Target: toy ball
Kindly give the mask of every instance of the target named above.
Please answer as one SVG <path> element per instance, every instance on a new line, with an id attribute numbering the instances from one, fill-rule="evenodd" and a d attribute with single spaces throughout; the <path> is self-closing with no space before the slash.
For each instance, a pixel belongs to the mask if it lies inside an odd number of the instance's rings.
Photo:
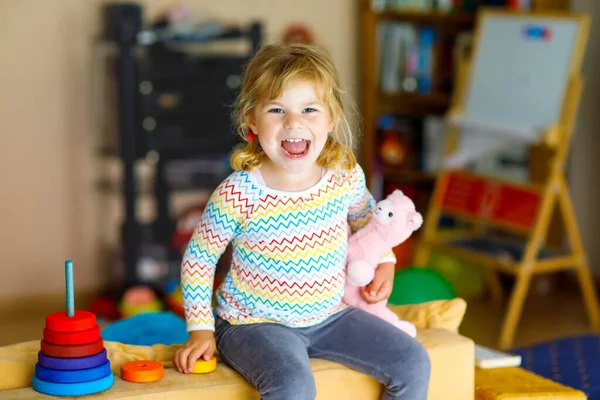
<path id="1" fill-rule="evenodd" d="M 119 320 L 120 316 L 118 305 L 115 301 L 105 297 L 101 297 L 92 301 L 88 308 L 88 310 L 96 315 L 100 318 L 104 318 L 110 321 Z"/>
<path id="2" fill-rule="evenodd" d="M 435 300 L 448 300 L 458 297 L 451 284 L 438 272 L 429 268 L 419 267 L 411 267 L 398 271 L 395 275 L 393 290 L 388 302 L 389 304 L 394 305 L 417 304 Z"/>
<path id="3" fill-rule="evenodd" d="M 150 288 L 143 286 L 136 286 L 129 289 L 124 293 L 123 298 L 119 306 L 119 310 L 123 317 L 130 317 L 137 314 L 162 311 L 162 305 L 154 293 Z"/>
<path id="4" fill-rule="evenodd" d="M 172 236 L 171 243 L 172 247 L 182 252 L 183 253 L 188 243 L 192 237 L 195 229 L 201 219 L 204 212 L 205 204 L 201 203 L 185 211 L 178 219 L 173 237 Z"/>
<path id="5" fill-rule="evenodd" d="M 150 346 L 158 344 L 168 345 L 177 344 L 183 344 L 189 339 L 189 335 L 186 329 L 186 323 L 184 319 L 167 311 L 166 312 L 146 313 L 139 314 L 132 317 L 120 320 L 110 324 L 102 330 L 102 336 L 106 341 L 110 341 L 133 345 L 146 346 Z"/>
<path id="6" fill-rule="evenodd" d="M 166 297 L 166 302 L 169 308 L 174 312 L 182 316 L 183 310 L 183 300 L 182 291 L 179 285 L 173 292 Z"/>
<path id="7" fill-rule="evenodd" d="M 480 295 L 484 292 L 486 284 L 481 269 L 476 265 L 458 259 L 452 256 L 439 253 L 433 253 L 430 259 L 429 267 L 438 272 L 449 282 L 460 297 L 474 297 Z"/>
<path id="8" fill-rule="evenodd" d="M 171 279 L 166 282 L 165 283 L 163 289 L 166 295 L 170 295 L 171 294 L 176 290 L 179 285 L 179 283 L 177 280 Z"/>
<path id="9" fill-rule="evenodd" d="M 405 158 L 406 154 L 406 150 L 402 144 L 401 140 L 397 134 L 387 133 L 381 145 L 381 155 L 385 163 L 394 165 L 401 164 Z"/>
<path id="10" fill-rule="evenodd" d="M 180 286 L 179 282 L 172 281 L 166 283 L 164 288 L 165 294 L 164 300 L 167 307 L 170 311 L 181 317 L 184 317 L 183 298 L 181 284 Z"/>

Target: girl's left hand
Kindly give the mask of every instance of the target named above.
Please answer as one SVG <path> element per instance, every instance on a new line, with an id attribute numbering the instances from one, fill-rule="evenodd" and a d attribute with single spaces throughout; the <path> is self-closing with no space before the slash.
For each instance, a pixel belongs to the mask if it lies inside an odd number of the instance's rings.
<path id="1" fill-rule="evenodd" d="M 388 262 L 379 264 L 375 272 L 373 280 L 370 284 L 362 288 L 361 289 L 361 293 L 366 302 L 370 304 L 376 303 L 389 298 L 392 292 L 394 276 L 395 274 L 395 264 L 390 262 Z"/>

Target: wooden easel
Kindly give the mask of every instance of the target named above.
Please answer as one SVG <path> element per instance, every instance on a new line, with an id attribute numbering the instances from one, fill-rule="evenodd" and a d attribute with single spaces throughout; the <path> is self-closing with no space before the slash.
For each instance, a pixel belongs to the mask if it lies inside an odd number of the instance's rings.
<path id="1" fill-rule="evenodd" d="M 443 170 L 437 180 L 422 235 L 415 254 L 415 264 L 427 265 L 432 248 L 457 257 L 479 263 L 484 269 L 492 297 L 498 303 L 502 302 L 503 294 L 498 275 L 500 271 L 514 276 L 516 281 L 509 300 L 500 335 L 498 347 L 504 350 L 512 346 L 515 333 L 532 277 L 537 274 L 549 273 L 561 270 L 575 269 L 591 327 L 596 332 L 600 331 L 600 310 L 594 284 L 590 273 L 569 190 L 564 173 L 583 85 L 583 81 L 580 70 L 589 28 L 588 16 L 556 15 L 557 18 L 579 19 L 580 33 L 573 53 L 568 86 L 562 105 L 559 121 L 547 129 L 540 145 L 550 154 L 550 171 L 544 183 L 518 183 L 482 176 L 462 170 Z M 556 209 L 560 213 L 570 246 L 567 252 L 543 252 L 551 219 Z M 471 231 L 456 237 L 438 237 L 438 222 L 441 215 L 448 215 L 471 223 Z M 488 236 L 487 232 L 490 227 L 521 235 L 525 242 L 518 257 L 500 256 L 510 254 L 512 243 Z M 462 112 L 471 64 L 467 62 L 460 68 L 457 89 L 454 94 L 452 112 Z M 451 128 L 448 133 L 447 147 L 450 152 L 456 143 L 457 130 Z M 482 18 L 488 15 L 507 12 L 499 11 L 484 11 L 480 17 L 479 30 Z"/>

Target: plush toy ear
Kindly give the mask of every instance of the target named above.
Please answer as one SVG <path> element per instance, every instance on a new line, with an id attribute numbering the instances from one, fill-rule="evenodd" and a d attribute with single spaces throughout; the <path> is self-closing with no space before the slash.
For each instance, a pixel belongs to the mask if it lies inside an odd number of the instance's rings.
<path id="1" fill-rule="evenodd" d="M 397 189 L 391 193 L 388 197 L 394 205 L 399 204 L 405 203 L 407 199 L 407 198 L 401 190 Z"/>
<path id="2" fill-rule="evenodd" d="M 392 196 L 397 197 L 403 197 L 405 196 L 403 192 L 399 189 L 395 189 L 392 193 Z"/>
<path id="3" fill-rule="evenodd" d="M 388 199 L 395 203 L 397 202 L 404 197 L 405 197 L 402 191 L 398 189 L 395 189 L 388 197 Z"/>

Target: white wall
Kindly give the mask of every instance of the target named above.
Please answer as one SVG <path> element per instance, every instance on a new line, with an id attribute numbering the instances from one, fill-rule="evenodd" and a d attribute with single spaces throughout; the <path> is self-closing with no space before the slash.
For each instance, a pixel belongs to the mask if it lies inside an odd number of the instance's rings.
<path id="1" fill-rule="evenodd" d="M 0 299 L 42 293 L 52 293 L 64 290 L 63 264 L 66 259 L 75 260 L 75 283 L 77 288 L 94 288 L 104 284 L 106 274 L 101 269 L 99 246 L 107 224 L 109 233 L 116 239 L 121 203 L 119 196 L 113 196 L 107 201 L 94 190 L 94 180 L 100 169 L 92 147 L 95 131 L 91 90 L 98 70 L 94 62 L 93 44 L 99 30 L 101 0 L 1 0 L 0 5 L 0 46 L 3 61 L 0 65 L 0 133 L 0 183 L 2 190 L 0 201 Z M 278 40 L 284 25 L 293 22 L 308 22 L 314 29 L 318 41 L 331 51 L 343 82 L 355 93 L 357 77 L 355 0 L 190 0 L 186 2 L 198 17 L 211 17 L 245 23 L 254 18 L 259 18 L 265 23 L 268 42 Z M 171 0 L 143 0 L 147 17 L 153 17 L 175 2 Z"/>
<path id="2" fill-rule="evenodd" d="M 572 7 L 574 11 L 589 13 L 592 19 L 591 29 L 583 68 L 585 80 L 585 87 L 580 108 L 570 163 L 569 177 L 578 220 L 582 233 L 590 264 L 596 276 L 600 276 L 600 133 L 600 60 L 600 2 L 596 0 L 572 0 Z"/>
<path id="3" fill-rule="evenodd" d="M 99 248 L 101 230 L 107 219 L 118 221 L 119 197 L 112 197 L 109 207 L 94 189 L 94 179 L 99 169 L 92 147 L 95 127 L 92 116 L 93 42 L 99 28 L 99 0 L 2 0 L 0 4 L 0 43 L 3 59 L 0 69 L 0 129 L 1 135 L 0 176 L 0 240 L 0 298 L 63 291 L 62 264 L 68 257 L 76 261 L 76 286 L 80 288 L 99 287 L 104 281 L 105 273 L 100 269 Z M 331 50 L 343 83 L 356 95 L 358 82 L 358 31 L 355 0 L 187 0 L 198 16 L 225 18 L 237 22 L 259 17 L 266 24 L 268 42 L 278 40 L 282 28 L 290 22 L 307 21 L 314 28 L 318 41 Z M 576 207 L 592 265 L 600 272 L 600 249 L 598 244 L 600 216 L 600 192 L 597 175 L 593 170 L 600 166 L 600 135 L 595 134 L 600 122 L 599 96 L 600 40 L 594 23 L 585 64 L 587 82 L 574 146 L 571 176 Z M 168 0 L 143 0 L 147 15 L 154 16 L 174 1 Z M 576 10 L 587 10 L 599 19 L 597 0 L 574 0 Z"/>

